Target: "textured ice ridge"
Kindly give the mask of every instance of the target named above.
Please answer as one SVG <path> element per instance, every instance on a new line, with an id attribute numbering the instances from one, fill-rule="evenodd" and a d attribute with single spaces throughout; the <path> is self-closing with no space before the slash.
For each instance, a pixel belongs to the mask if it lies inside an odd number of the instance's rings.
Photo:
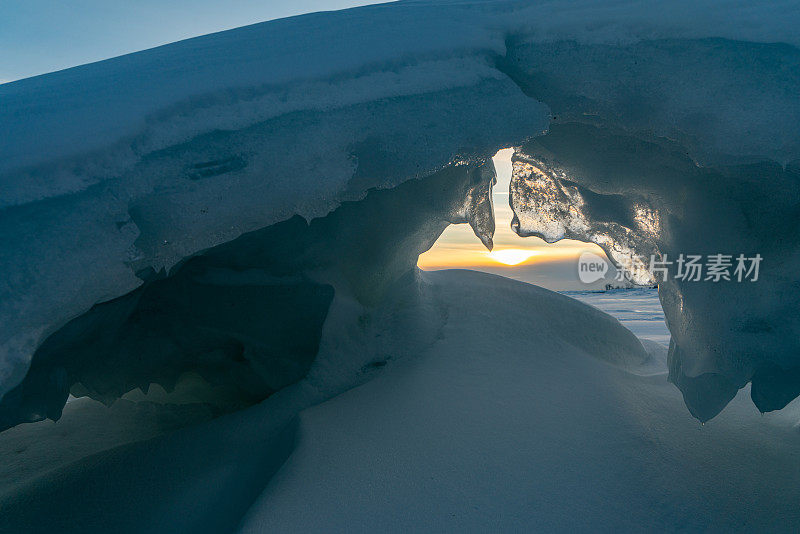
<path id="1" fill-rule="evenodd" d="M 598 243 L 633 282 L 641 284 L 656 282 L 671 334 L 669 357 L 670 378 L 681 390 L 692 414 L 704 421 L 716 415 L 745 384 L 752 381 L 751 398 L 761 411 L 780 409 L 800 393 L 800 368 L 797 362 L 799 317 L 789 295 L 798 294 L 793 275 L 799 268 L 796 225 L 784 227 L 784 221 L 797 220 L 800 178 L 797 168 L 764 161 L 735 165 L 697 165 L 676 142 L 575 123 L 553 125 L 549 133 L 526 144 L 515 154 L 510 200 L 515 213 L 514 226 L 519 235 L 539 235 L 552 242 L 565 237 Z M 724 253 L 732 259 L 728 280 L 717 281 L 706 272 L 697 277 L 679 277 L 677 260 L 681 254 L 706 257 Z M 736 255 L 763 256 L 757 280 L 734 276 Z M 667 272 L 648 272 L 654 259 L 656 268 L 668 268 Z"/>
<path id="2" fill-rule="evenodd" d="M 386 191 L 371 190 L 362 201 L 345 203 L 330 214 L 308 223 L 299 216 L 244 235 L 190 257 L 167 272 L 142 271 L 143 285 L 124 296 L 98 304 L 49 336 L 34 354 L 25 378 L 5 395 L 0 406 L 0 430 L 25 422 L 60 418 L 68 395 L 91 397 L 109 405 L 136 388 L 146 394 L 152 384 L 159 384 L 171 394 L 170 403 L 204 403 L 217 412 L 234 410 L 259 401 L 306 376 L 318 352 L 323 326 L 334 298 L 359 302 L 368 309 L 382 302 L 388 287 L 414 269 L 417 256 L 430 247 L 449 224 L 469 223 L 477 236 L 490 250 L 495 226 L 490 194 L 496 174 L 491 162 L 458 162 L 421 181 L 411 181 Z M 360 323 L 345 328 L 364 329 Z"/>

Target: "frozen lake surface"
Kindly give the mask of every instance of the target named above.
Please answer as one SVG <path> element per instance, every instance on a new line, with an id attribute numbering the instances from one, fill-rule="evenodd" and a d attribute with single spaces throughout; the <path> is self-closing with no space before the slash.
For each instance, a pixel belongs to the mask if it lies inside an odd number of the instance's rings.
<path id="1" fill-rule="evenodd" d="M 665 316 L 658 295 L 657 289 L 645 288 L 617 289 L 605 291 L 566 291 L 561 293 L 597 308 L 614 317 L 641 339 L 652 340 L 668 348 L 670 339 L 670 334 L 665 322 Z"/>

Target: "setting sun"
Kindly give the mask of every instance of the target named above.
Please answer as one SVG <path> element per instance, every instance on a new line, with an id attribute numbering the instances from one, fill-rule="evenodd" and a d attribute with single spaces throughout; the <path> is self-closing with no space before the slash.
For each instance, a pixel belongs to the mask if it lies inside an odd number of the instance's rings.
<path id="1" fill-rule="evenodd" d="M 496 250 L 487 254 L 489 258 L 490 258 L 501 264 L 512 266 L 520 264 L 526 261 L 539 253 L 537 251 L 522 249 L 505 249 L 503 250 Z"/>

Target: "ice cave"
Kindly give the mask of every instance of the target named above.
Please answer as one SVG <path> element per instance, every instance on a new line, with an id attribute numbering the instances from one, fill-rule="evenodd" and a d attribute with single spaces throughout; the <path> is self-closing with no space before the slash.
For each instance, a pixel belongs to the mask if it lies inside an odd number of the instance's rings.
<path id="1" fill-rule="evenodd" d="M 406 0 L 270 20 L 0 85 L 0 532 L 731 532 L 797 532 L 800 527 L 800 126 L 800 8 L 798 2 L 683 1 Z M 549 250 L 572 268 L 579 252 L 603 258 L 623 289 L 609 290 L 603 278 L 575 290 L 546 284 Z M 480 269 L 468 262 L 424 262 L 456 228 L 495 262 Z M 496 192 L 500 155 L 508 160 L 502 194 Z M 510 275 L 513 265 L 525 265 L 525 275 Z"/>

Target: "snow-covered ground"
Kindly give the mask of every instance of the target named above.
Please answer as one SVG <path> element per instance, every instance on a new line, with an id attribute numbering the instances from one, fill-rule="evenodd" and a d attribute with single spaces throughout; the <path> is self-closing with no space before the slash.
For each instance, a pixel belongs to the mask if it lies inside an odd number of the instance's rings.
<path id="1" fill-rule="evenodd" d="M 677 391 L 663 375 L 639 376 L 634 357 L 622 365 L 609 365 L 608 359 L 636 355 L 635 343 L 624 330 L 573 301 L 530 285 L 468 271 L 443 271 L 424 275 L 436 286 L 449 314 L 440 340 L 419 358 L 399 363 L 374 381 L 300 414 L 298 446 L 251 509 L 244 523 L 244 532 L 272 530 L 301 532 L 404 531 L 585 531 L 704 530 L 791 530 L 800 521 L 791 480 L 799 474 L 797 428 L 781 418 L 760 415 L 744 398 L 737 398 L 721 416 L 704 426 L 689 416 Z M 530 339 L 518 333 L 529 328 L 536 332 Z M 613 306 L 624 307 L 623 298 L 615 298 Z"/>
<path id="2" fill-rule="evenodd" d="M 633 335 L 612 317 L 563 295 L 509 279 L 471 271 L 439 271 L 420 274 L 421 298 L 409 304 L 406 291 L 397 292 L 383 312 L 396 320 L 380 325 L 383 360 L 358 363 L 359 353 L 349 352 L 351 373 L 344 371 L 337 348 L 345 344 L 335 318 L 344 312 L 336 309 L 325 333 L 321 353 L 308 378 L 252 408 L 152 439 L 104 452 L 39 475 L 0 500 L 4 523 L 10 531 L 115 532 L 168 531 L 314 532 L 615 531 L 624 530 L 789 531 L 800 527 L 799 497 L 798 408 L 795 403 L 780 412 L 761 416 L 741 392 L 724 412 L 705 426 L 693 419 L 664 373 L 648 373 L 650 358 Z M 623 293 L 604 303 L 629 317 L 653 299 L 643 292 L 640 304 L 625 305 Z M 337 380 L 343 390 L 338 394 L 320 389 Z M 81 414 L 67 412 L 61 422 L 36 425 L 58 425 Z M 410 339 L 419 344 L 408 352 Z"/>

